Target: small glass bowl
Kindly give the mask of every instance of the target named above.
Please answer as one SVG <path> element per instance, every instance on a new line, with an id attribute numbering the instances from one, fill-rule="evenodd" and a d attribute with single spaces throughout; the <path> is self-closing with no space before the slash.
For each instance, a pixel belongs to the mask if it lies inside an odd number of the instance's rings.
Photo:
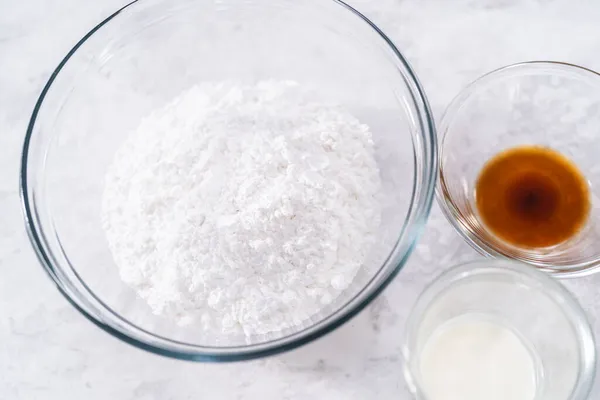
<path id="1" fill-rule="evenodd" d="M 427 400 L 420 367 L 420 357 L 427 341 L 438 328 L 456 318 L 476 315 L 490 321 L 496 321 L 516 334 L 529 349 L 535 364 L 537 381 L 536 400 L 573 400 L 586 399 L 592 387 L 595 375 L 596 353 L 592 330 L 580 305 L 566 288 L 546 274 L 524 264 L 508 260 L 481 260 L 454 267 L 442 274 L 423 291 L 412 311 L 407 324 L 405 340 L 402 351 L 405 358 L 405 376 L 410 389 L 418 399 Z"/>
<path id="2" fill-rule="evenodd" d="M 24 142 L 20 179 L 23 208 L 29 237 L 43 267 L 69 302 L 98 327 L 136 347 L 167 356 L 194 361 L 238 361 L 286 351 L 326 334 L 351 318 L 372 301 L 404 266 L 425 223 L 433 200 L 437 170 L 437 147 L 433 119 L 424 94 L 410 66 L 389 39 L 367 18 L 340 0 L 264 0 L 241 1 L 137 0 L 116 11 L 85 35 L 57 66 L 35 105 Z M 204 81 L 232 81 L 247 84 L 269 79 L 294 81 L 315 89 L 325 102 L 339 103 L 371 128 L 382 184 L 382 219 L 377 242 L 350 286 L 318 313 L 290 327 L 258 336 L 205 334 L 198 324 L 180 326 L 170 319 L 153 314 L 148 304 L 121 280 L 101 225 L 101 202 L 106 170 L 129 132 L 150 112 L 167 104 L 180 93 Z"/>
<path id="3" fill-rule="evenodd" d="M 557 62 L 527 62 L 504 67 L 484 75 L 466 87 L 452 102 L 446 111 L 439 126 L 441 140 L 440 155 L 440 172 L 437 190 L 438 202 L 449 221 L 474 249 L 486 256 L 501 256 L 525 262 L 558 276 L 574 276 L 585 275 L 598 270 L 600 265 L 600 212 L 598 208 L 600 192 L 600 164 L 597 159 L 600 148 L 600 75 L 583 67 Z M 524 145 L 545 146 L 554 149 L 571 160 L 589 181 L 591 206 L 587 224 L 574 238 L 555 246 L 541 249 L 526 249 L 513 246 L 496 237 L 481 221 L 475 203 L 475 183 L 485 163 L 503 150 Z"/>

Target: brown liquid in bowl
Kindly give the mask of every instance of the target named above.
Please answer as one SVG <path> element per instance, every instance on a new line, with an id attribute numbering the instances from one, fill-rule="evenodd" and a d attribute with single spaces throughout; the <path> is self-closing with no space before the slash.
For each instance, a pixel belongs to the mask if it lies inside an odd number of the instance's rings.
<path id="1" fill-rule="evenodd" d="M 476 203 L 480 218 L 490 231 L 503 240 L 515 246 L 527 248 L 542 248 L 556 245 L 575 236 L 585 224 L 590 210 L 590 198 L 589 187 L 585 178 L 573 163 L 561 154 L 549 148 L 533 146 L 523 146 L 504 151 L 488 161 L 480 173 L 476 186 Z"/>

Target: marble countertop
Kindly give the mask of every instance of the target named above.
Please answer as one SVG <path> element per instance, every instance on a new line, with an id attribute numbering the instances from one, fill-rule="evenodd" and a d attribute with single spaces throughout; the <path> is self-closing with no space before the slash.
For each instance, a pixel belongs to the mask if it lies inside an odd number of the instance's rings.
<path id="1" fill-rule="evenodd" d="M 235 364 L 197 364 L 172 360 L 147 353 L 122 343 L 99 330 L 72 308 L 55 289 L 38 264 L 25 234 L 20 211 L 17 181 L 22 140 L 34 102 L 53 69 L 74 43 L 93 26 L 124 2 L 120 0 L 0 0 L 0 210 L 0 386 L 0 399 L 94 399 L 178 400 L 211 398 L 227 400 L 260 399 L 332 399 L 410 399 L 402 378 L 400 344 L 408 311 L 425 284 L 450 264 L 478 257 L 452 229 L 435 206 L 424 235 L 408 264 L 392 285 L 365 311 L 332 334 L 292 352 L 267 359 Z M 396 43 L 416 69 L 438 118 L 446 105 L 461 87 L 486 71 L 515 62 L 537 59 L 561 60 L 600 70 L 600 6 L 595 0 L 352 0 L 352 4 L 374 20 Z M 600 275 L 565 282 L 584 305 L 600 341 Z M 600 378 L 590 398 L 600 398 Z"/>

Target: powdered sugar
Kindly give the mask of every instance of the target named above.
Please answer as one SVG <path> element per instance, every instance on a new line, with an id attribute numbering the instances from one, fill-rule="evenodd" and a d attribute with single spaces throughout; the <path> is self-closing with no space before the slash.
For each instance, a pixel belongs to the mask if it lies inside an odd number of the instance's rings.
<path id="1" fill-rule="evenodd" d="M 251 86 L 241 86 L 230 83 L 208 83 L 197 86 L 182 94 L 170 104 L 148 116 L 119 149 L 107 174 L 103 204 L 103 221 L 109 245 L 124 281 L 146 300 L 154 312 L 175 319 L 181 324 L 199 323 L 207 332 L 261 334 L 286 328 L 306 320 L 339 295 L 351 282 L 374 242 L 380 219 L 379 192 L 380 180 L 369 129 L 341 108 L 314 101 L 314 95 L 292 82 L 267 81 Z"/>

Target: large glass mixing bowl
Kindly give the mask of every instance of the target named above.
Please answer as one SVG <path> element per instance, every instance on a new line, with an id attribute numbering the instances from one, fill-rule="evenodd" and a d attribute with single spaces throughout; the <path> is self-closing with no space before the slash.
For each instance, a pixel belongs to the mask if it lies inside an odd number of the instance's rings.
<path id="1" fill-rule="evenodd" d="M 436 171 L 436 140 L 431 113 L 422 89 L 410 67 L 391 41 L 368 19 L 341 1 L 323 0 L 188 1 L 138 0 L 115 12 L 84 36 L 65 57 L 51 76 L 35 106 L 24 143 L 20 181 L 24 214 L 31 242 L 45 270 L 71 304 L 97 326 L 132 345 L 163 355 L 197 361 L 234 361 L 263 356 L 290 349 L 326 334 L 359 312 L 380 293 L 406 262 L 428 216 L 434 191 Z M 350 287 L 318 314 L 294 327 L 270 334 L 250 337 L 205 337 L 195 326 L 184 327 L 152 313 L 148 305 L 120 280 L 118 270 L 109 249 L 101 223 L 101 203 L 105 173 L 118 147 L 145 115 L 165 104 L 186 89 L 201 82 L 229 80 L 252 82 L 268 79 L 286 79 L 318 88 L 319 95 L 343 106 L 371 128 L 382 182 L 383 220 L 376 245 Z"/>

